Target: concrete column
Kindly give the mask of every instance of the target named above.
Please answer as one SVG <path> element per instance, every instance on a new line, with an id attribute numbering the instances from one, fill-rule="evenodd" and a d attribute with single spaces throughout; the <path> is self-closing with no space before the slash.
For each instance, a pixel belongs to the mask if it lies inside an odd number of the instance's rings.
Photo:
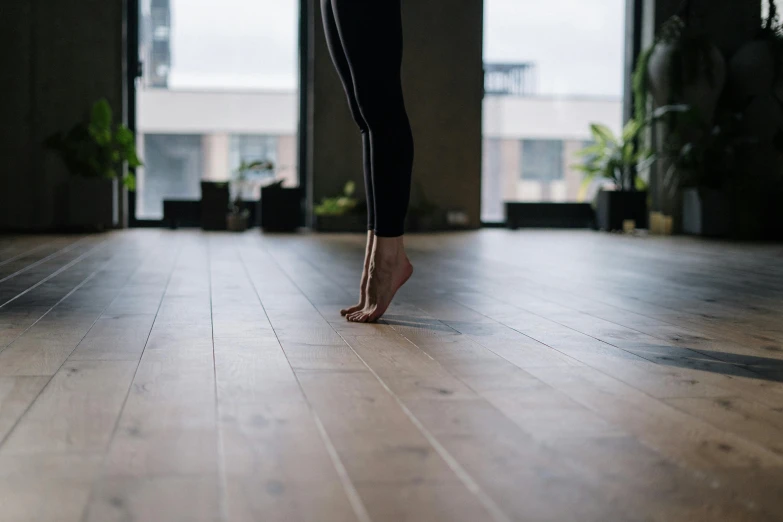
<path id="1" fill-rule="evenodd" d="M 564 180 L 566 193 L 564 201 L 573 202 L 577 202 L 584 174 L 580 171 L 573 168 L 572 166 L 579 163 L 581 159 L 575 154 L 584 147 L 582 141 L 569 140 L 564 142 L 563 153 Z"/>
<path id="2" fill-rule="evenodd" d="M 470 227 L 480 226 L 481 178 L 481 119 L 483 88 L 482 46 L 483 34 L 483 4 L 481 0 L 418 0 L 403 3 L 404 38 L 405 42 L 403 71 L 405 96 L 416 144 L 413 180 L 432 202 L 444 209 L 461 209 L 468 214 Z M 342 87 L 332 65 L 325 42 L 321 21 L 320 2 L 311 0 L 309 5 L 312 55 L 309 70 L 308 96 L 311 103 L 309 114 L 305 115 L 309 142 L 308 179 L 312 185 L 309 203 L 338 193 L 349 179 L 363 184 L 360 136 L 350 116 Z"/>
<path id="3" fill-rule="evenodd" d="M 204 181 L 228 181 L 231 176 L 230 168 L 236 168 L 229 165 L 229 135 L 222 133 L 202 135 L 202 149 L 204 165 L 203 176 Z"/>
<path id="4" fill-rule="evenodd" d="M 521 141 L 517 139 L 505 139 L 501 141 L 501 154 L 502 160 L 501 167 L 501 171 L 503 178 L 503 201 L 511 201 L 519 198 L 518 187 L 521 179 L 522 157 L 522 148 Z"/>
<path id="5" fill-rule="evenodd" d="M 289 187 L 295 187 L 299 185 L 297 165 L 297 138 L 293 135 L 286 135 L 284 136 L 279 136 L 277 140 L 277 166 L 278 170 L 277 175 L 279 179 L 283 179 L 284 186 Z"/>

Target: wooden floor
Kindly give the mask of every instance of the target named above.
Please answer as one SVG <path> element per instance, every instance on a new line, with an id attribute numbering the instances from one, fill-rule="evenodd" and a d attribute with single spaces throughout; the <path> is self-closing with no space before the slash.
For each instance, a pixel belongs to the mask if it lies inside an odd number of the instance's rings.
<path id="1" fill-rule="evenodd" d="M 337 311 L 355 298 L 363 248 L 361 236 L 228 234 L 140 229 L 94 236 L 0 237 L 0 519 L 4 522 L 399 521 L 783 521 L 783 247 L 583 233 L 486 230 L 478 233 L 411 236 L 407 241 L 416 272 L 380 325 L 346 324 Z"/>

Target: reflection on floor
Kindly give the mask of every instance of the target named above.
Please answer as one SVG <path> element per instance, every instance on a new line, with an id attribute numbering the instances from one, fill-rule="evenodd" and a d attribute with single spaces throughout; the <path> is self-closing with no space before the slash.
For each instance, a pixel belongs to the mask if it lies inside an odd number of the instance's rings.
<path id="1" fill-rule="evenodd" d="M 639 238 L 583 232 L 484 232 L 412 236 L 407 240 L 416 272 L 380 325 L 348 324 L 336 312 L 355 298 L 363 248 L 361 236 L 230 234 L 141 230 L 90 236 L 0 237 L 0 519 L 4 521 L 318 521 L 698 521 L 783 520 L 783 247 L 724 243 L 684 239 Z"/>

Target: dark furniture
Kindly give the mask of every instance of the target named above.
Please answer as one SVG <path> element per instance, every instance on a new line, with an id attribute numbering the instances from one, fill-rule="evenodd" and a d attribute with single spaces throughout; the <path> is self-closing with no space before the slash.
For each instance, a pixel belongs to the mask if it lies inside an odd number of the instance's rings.
<path id="1" fill-rule="evenodd" d="M 729 206 L 724 195 L 717 190 L 688 188 L 683 190 L 683 233 L 711 237 L 720 237 L 728 235 L 730 224 L 729 220 L 730 212 Z"/>
<path id="2" fill-rule="evenodd" d="M 163 224 L 171 228 L 186 227 L 200 227 L 202 223 L 201 218 L 201 200 L 167 199 L 163 201 Z M 255 200 L 246 200 L 242 202 L 243 208 L 247 209 L 250 213 L 248 221 L 250 227 L 258 226 L 260 213 L 259 210 L 259 202 Z M 225 221 L 228 210 L 222 213 Z"/>
<path id="3" fill-rule="evenodd" d="M 628 220 L 634 220 L 636 229 L 648 229 L 647 191 L 601 191 L 598 195 L 596 214 L 597 225 L 599 229 L 607 231 L 616 231 L 623 230 L 623 221 Z"/>
<path id="4" fill-rule="evenodd" d="M 105 230 L 115 228 L 119 223 L 118 197 L 120 188 L 117 178 L 90 178 L 78 176 L 72 176 L 68 179 L 67 192 L 68 200 L 67 213 L 67 223 L 69 228 L 77 230 Z"/>
<path id="5" fill-rule="evenodd" d="M 586 203 L 543 203 L 505 202 L 506 226 L 511 229 L 524 228 L 593 228 L 595 224 L 595 215 L 591 206 Z"/>
<path id="6" fill-rule="evenodd" d="M 286 232 L 293 231 L 303 225 L 303 214 L 302 210 L 303 192 L 301 188 L 285 188 L 276 183 L 261 189 L 261 214 L 260 225 L 265 231 Z"/>
<path id="7" fill-rule="evenodd" d="M 228 212 L 230 193 L 229 184 L 226 182 L 219 182 L 201 181 L 201 227 L 205 230 L 226 230 L 227 226 L 226 221 L 226 216 Z"/>

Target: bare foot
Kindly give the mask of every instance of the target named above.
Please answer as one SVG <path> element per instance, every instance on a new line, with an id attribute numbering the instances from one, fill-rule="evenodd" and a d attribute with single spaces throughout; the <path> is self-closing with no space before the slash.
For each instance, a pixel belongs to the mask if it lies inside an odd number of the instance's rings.
<path id="1" fill-rule="evenodd" d="M 374 242 L 374 231 L 368 230 L 364 264 L 360 284 L 360 297 L 359 301 L 356 305 L 340 310 L 341 316 L 345 316 L 361 310 L 366 306 L 366 292 L 369 273 L 369 268 Z"/>
<path id="2" fill-rule="evenodd" d="M 352 322 L 373 322 L 379 319 L 386 311 L 398 289 L 409 279 L 413 272 L 413 268 L 405 252 L 402 237 L 390 238 L 376 237 L 369 266 L 365 306 L 360 310 L 347 315 L 347 319 Z"/>

